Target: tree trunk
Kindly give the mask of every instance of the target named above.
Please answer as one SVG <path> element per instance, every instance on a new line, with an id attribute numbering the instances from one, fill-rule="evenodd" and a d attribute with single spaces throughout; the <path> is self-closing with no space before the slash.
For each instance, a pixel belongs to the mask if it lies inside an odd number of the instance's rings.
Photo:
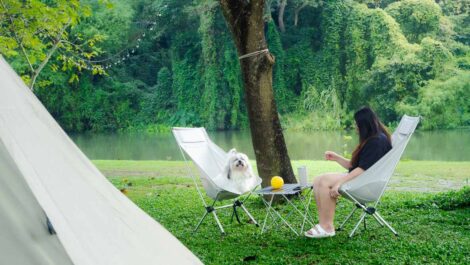
<path id="1" fill-rule="evenodd" d="M 278 22 L 279 28 L 281 32 L 285 32 L 285 28 L 284 19 L 285 8 L 287 4 L 287 0 L 282 0 L 280 3 L 279 7 L 278 18 Z"/>
<path id="2" fill-rule="evenodd" d="M 263 180 L 263 186 L 269 185 L 271 176 L 280 175 L 286 183 L 296 183 L 287 150 L 276 106 L 272 85 L 272 73 L 274 58 L 268 51 L 257 55 L 239 59 L 242 73 L 253 144 L 259 174 Z M 239 56 L 267 49 L 267 45 L 264 34 L 263 10 L 265 5 L 264 0 L 237 1 L 229 0 L 220 0 L 224 16 L 231 31 Z"/>
<path id="3" fill-rule="evenodd" d="M 297 27 L 298 23 L 298 18 L 300 10 L 299 9 L 295 9 L 294 16 L 294 26 Z"/>
<path id="4" fill-rule="evenodd" d="M 300 7 L 296 8 L 295 7 L 294 14 L 294 26 L 297 26 L 298 24 L 298 20 L 300 11 L 305 7 L 308 5 L 305 3 L 303 3 Z"/>
<path id="5" fill-rule="evenodd" d="M 273 19 L 272 16 L 271 11 L 272 1 L 274 0 L 266 0 L 265 3 L 264 18 L 265 22 L 269 22 Z"/>

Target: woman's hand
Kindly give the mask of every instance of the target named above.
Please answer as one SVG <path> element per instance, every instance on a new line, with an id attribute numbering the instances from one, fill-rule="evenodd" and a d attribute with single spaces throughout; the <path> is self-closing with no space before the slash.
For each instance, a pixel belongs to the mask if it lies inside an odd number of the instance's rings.
<path id="1" fill-rule="evenodd" d="M 351 165 L 350 160 L 346 159 L 343 157 L 332 151 L 326 151 L 325 154 L 325 159 L 328 160 L 335 161 L 339 164 L 344 168 L 346 169 L 350 169 L 351 167 Z"/>
<path id="2" fill-rule="evenodd" d="M 339 155 L 332 151 L 326 151 L 325 154 L 325 158 L 326 160 L 337 161 L 339 156 Z"/>
<path id="3" fill-rule="evenodd" d="M 335 184 L 335 185 L 331 187 L 330 191 L 330 195 L 333 199 L 337 199 L 340 195 L 339 190 L 341 184 L 339 183 Z"/>

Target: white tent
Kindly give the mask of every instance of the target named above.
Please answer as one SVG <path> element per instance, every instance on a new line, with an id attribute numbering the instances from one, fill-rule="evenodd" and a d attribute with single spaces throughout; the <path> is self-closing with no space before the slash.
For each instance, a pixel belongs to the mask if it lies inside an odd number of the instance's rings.
<path id="1" fill-rule="evenodd" d="M 56 264 L 94 265 L 202 264 L 185 246 L 159 224 L 134 204 L 108 181 L 75 145 L 4 59 L 0 56 L 0 260 L 1 264 L 29 265 Z"/>

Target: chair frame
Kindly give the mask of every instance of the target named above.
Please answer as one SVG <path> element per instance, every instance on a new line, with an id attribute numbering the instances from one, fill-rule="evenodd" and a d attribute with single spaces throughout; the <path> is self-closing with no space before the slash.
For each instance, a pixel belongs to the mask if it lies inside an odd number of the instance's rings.
<path id="1" fill-rule="evenodd" d="M 199 228 L 202 224 L 206 217 L 210 214 L 212 214 L 222 235 L 225 235 L 226 233 L 220 220 L 217 214 L 217 211 L 223 209 L 232 207 L 232 212 L 231 221 L 232 223 L 235 216 L 237 221 L 240 225 L 241 223 L 237 210 L 237 207 L 241 208 L 253 223 L 259 228 L 259 224 L 253 216 L 244 205 L 245 202 L 260 185 L 253 188 L 243 200 L 237 199 L 245 195 L 237 196 L 233 202 L 234 203 L 219 206 L 215 206 L 216 203 L 222 201 L 218 199 L 220 192 L 217 194 L 215 199 L 212 199 L 211 203 L 206 202 L 206 200 L 203 195 L 197 181 L 196 177 L 190 167 L 190 163 L 179 143 L 178 146 L 185 162 L 188 173 L 191 177 L 196 187 L 198 193 L 203 203 L 203 207 L 205 208 L 205 212 L 193 231 L 193 232 L 197 232 Z"/>
<path id="2" fill-rule="evenodd" d="M 352 195 L 345 190 L 341 190 L 342 193 L 346 194 L 349 199 L 353 202 L 355 206 L 351 212 L 336 230 L 341 231 L 345 225 L 359 208 L 363 210 L 363 212 L 358 222 L 350 233 L 349 238 L 353 236 L 359 227 L 360 223 L 363 222 L 364 224 L 364 229 L 367 229 L 366 220 L 366 216 L 369 215 L 373 216 L 376 221 L 383 227 L 386 226 L 396 237 L 398 234 L 394 228 L 387 222 L 385 220 L 378 212 L 377 207 L 386 189 L 391 178 L 391 175 L 387 182 L 384 186 L 382 191 L 380 195 L 373 205 L 373 207 L 367 207 L 365 203 L 360 202 Z"/>
<path id="3" fill-rule="evenodd" d="M 362 209 L 363 211 L 362 215 L 361 215 L 359 220 L 356 224 L 351 232 L 350 231 L 349 238 L 350 238 L 354 235 L 362 221 L 364 224 L 364 229 L 367 229 L 365 216 L 369 215 L 373 216 L 376 221 L 383 227 L 386 226 L 396 237 L 398 234 L 394 228 L 380 215 L 377 209 L 377 206 L 379 202 L 381 197 L 376 201 L 373 207 L 367 207 L 366 204 L 362 204 L 346 191 L 342 191 L 352 200 L 355 206 L 351 212 L 336 230 L 341 231 L 346 223 L 347 223 L 358 209 Z"/>
<path id="4" fill-rule="evenodd" d="M 350 201 L 355 205 L 352 211 L 348 214 L 346 218 L 336 230 L 341 231 L 346 223 L 347 223 L 358 209 L 362 209 L 363 212 L 360 217 L 358 221 L 349 235 L 349 238 L 353 237 L 362 221 L 364 224 L 364 229 L 367 229 L 366 220 L 366 216 L 369 215 L 373 216 L 376 221 L 383 227 L 386 226 L 395 236 L 399 235 L 397 231 L 378 213 L 377 207 L 383 195 L 398 164 L 399 160 L 395 163 L 394 169 L 383 188 L 378 198 L 372 202 L 375 202 L 372 207 L 367 207 L 366 203 L 362 203 L 357 200 L 354 196 L 345 190 L 340 188 L 340 193 L 344 193 L 349 201 Z M 405 147 L 400 155 L 400 158 L 403 154 L 404 150 L 416 128 L 416 127 L 419 122 L 419 119 L 418 122 L 406 141 Z M 404 115 L 405 118 L 410 116 Z M 420 119 L 422 117 L 417 117 Z"/>

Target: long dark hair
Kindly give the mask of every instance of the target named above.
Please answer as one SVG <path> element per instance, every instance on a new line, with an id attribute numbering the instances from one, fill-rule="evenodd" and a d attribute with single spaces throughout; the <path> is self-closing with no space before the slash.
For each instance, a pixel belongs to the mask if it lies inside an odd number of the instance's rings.
<path id="1" fill-rule="evenodd" d="M 380 121 L 377 116 L 371 108 L 367 107 L 363 107 L 355 113 L 354 117 L 359 133 L 359 143 L 355 149 L 352 154 L 351 165 L 353 166 L 357 165 L 360 152 L 369 139 L 378 135 L 381 133 L 385 134 L 389 142 L 391 142 L 391 138 L 390 134 L 385 126 Z"/>

